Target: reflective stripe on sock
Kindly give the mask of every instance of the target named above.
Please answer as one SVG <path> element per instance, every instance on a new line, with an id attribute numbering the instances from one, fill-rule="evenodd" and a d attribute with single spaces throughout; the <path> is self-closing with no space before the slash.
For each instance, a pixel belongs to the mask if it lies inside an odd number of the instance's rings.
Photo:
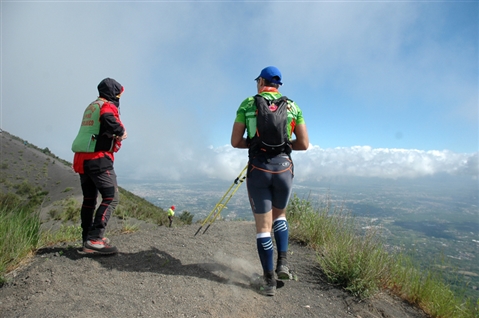
<path id="1" fill-rule="evenodd" d="M 289 234 L 288 223 L 285 217 L 280 217 L 273 222 L 273 230 L 278 252 L 287 252 L 288 248 L 289 238 Z"/>

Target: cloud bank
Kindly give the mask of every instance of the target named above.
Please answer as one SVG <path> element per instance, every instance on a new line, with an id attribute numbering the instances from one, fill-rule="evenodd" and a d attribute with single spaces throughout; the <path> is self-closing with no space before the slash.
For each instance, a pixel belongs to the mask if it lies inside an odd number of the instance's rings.
<path id="1" fill-rule="evenodd" d="M 475 180 L 479 175 L 479 153 L 455 153 L 448 150 L 439 151 L 435 150 L 428 151 L 412 149 L 401 149 L 373 148 L 369 146 L 359 146 L 324 149 L 318 146 L 310 145 L 309 150 L 302 152 L 293 152 L 292 156 L 295 164 L 295 177 L 298 182 L 313 182 L 332 177 L 361 177 L 391 179 L 397 179 L 406 178 L 411 179 L 442 174 L 447 174 L 453 176 L 467 176 Z M 220 147 L 204 149 L 201 156 L 195 152 L 186 150 L 181 156 L 177 154 L 159 155 L 155 164 L 146 162 L 139 166 L 132 165 L 128 158 L 118 160 L 119 173 L 134 179 L 177 180 L 186 180 L 208 178 L 227 180 L 234 179 L 247 163 L 247 151 L 233 148 L 229 145 Z"/>

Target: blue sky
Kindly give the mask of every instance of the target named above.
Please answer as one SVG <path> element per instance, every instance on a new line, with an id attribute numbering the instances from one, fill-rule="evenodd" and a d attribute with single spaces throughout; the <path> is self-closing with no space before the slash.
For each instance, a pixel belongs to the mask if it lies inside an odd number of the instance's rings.
<path id="1" fill-rule="evenodd" d="M 72 161 L 70 146 L 77 133 L 85 107 L 97 97 L 96 85 L 105 77 L 112 77 L 125 86 L 125 92 L 121 101 L 121 115 L 129 135 L 115 161 L 118 176 L 166 180 L 180 180 L 193 177 L 234 178 L 247 162 L 247 151 L 230 148 L 229 141 L 236 110 L 243 99 L 255 94 L 256 85 L 253 80 L 264 66 L 275 65 L 283 72 L 282 93 L 297 102 L 305 116 L 311 143 L 309 151 L 293 154 L 299 181 L 339 175 L 390 178 L 413 178 L 441 173 L 478 176 L 479 32 L 479 3 L 475 1 L 144 1 L 28 1 L 1 1 L 1 128 L 40 147 L 48 147 L 56 156 Z"/>

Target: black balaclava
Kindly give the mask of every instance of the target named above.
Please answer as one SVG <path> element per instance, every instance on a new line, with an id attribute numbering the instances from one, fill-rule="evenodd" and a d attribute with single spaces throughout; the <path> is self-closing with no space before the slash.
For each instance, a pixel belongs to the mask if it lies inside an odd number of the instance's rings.
<path id="1" fill-rule="evenodd" d="M 115 80 L 110 78 L 106 78 L 99 83 L 97 89 L 98 87 L 99 96 L 106 99 L 114 104 L 118 107 L 119 107 L 119 99 L 118 95 L 123 92 L 123 88 L 122 85 Z"/>

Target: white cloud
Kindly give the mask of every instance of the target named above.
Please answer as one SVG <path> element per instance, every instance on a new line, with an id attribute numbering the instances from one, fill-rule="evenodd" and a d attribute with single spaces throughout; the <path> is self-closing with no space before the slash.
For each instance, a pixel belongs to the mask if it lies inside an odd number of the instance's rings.
<path id="1" fill-rule="evenodd" d="M 450 151 L 426 151 L 411 149 L 391 149 L 381 148 L 375 149 L 368 146 L 358 146 L 346 148 L 339 148 L 323 149 L 317 146 L 310 146 L 308 150 L 303 152 L 293 152 L 292 156 L 295 164 L 295 177 L 299 182 L 306 181 L 319 181 L 325 178 L 343 176 L 348 177 L 368 177 L 388 179 L 415 178 L 440 174 L 448 174 L 454 176 L 469 176 L 475 179 L 479 176 L 479 168 L 478 153 L 468 154 L 454 153 Z M 179 157 L 164 158 L 157 158 L 155 167 L 147 162 L 143 167 L 149 167 L 146 171 L 139 167 L 135 169 L 128 169 L 128 176 L 136 179 L 149 178 L 161 180 L 190 180 L 196 178 L 214 178 L 226 180 L 234 179 L 247 163 L 247 150 L 233 149 L 230 145 L 222 147 L 205 149 L 200 156 L 187 151 Z M 126 162 L 119 159 L 118 172 L 121 175 Z M 127 163 L 126 166 L 132 167 L 131 163 Z"/>
<path id="2" fill-rule="evenodd" d="M 460 154 L 447 151 L 427 151 L 412 149 L 390 149 L 382 148 L 374 149 L 368 146 L 359 146 L 347 148 L 322 149 L 317 146 L 313 146 L 303 154 L 298 152 L 296 163 L 301 174 L 297 177 L 304 179 L 314 179 L 319 180 L 324 177 L 341 176 L 372 177 L 396 179 L 401 178 L 414 178 L 444 173 L 452 175 L 469 175 L 477 179 L 478 173 L 478 153 L 470 154 Z"/>

